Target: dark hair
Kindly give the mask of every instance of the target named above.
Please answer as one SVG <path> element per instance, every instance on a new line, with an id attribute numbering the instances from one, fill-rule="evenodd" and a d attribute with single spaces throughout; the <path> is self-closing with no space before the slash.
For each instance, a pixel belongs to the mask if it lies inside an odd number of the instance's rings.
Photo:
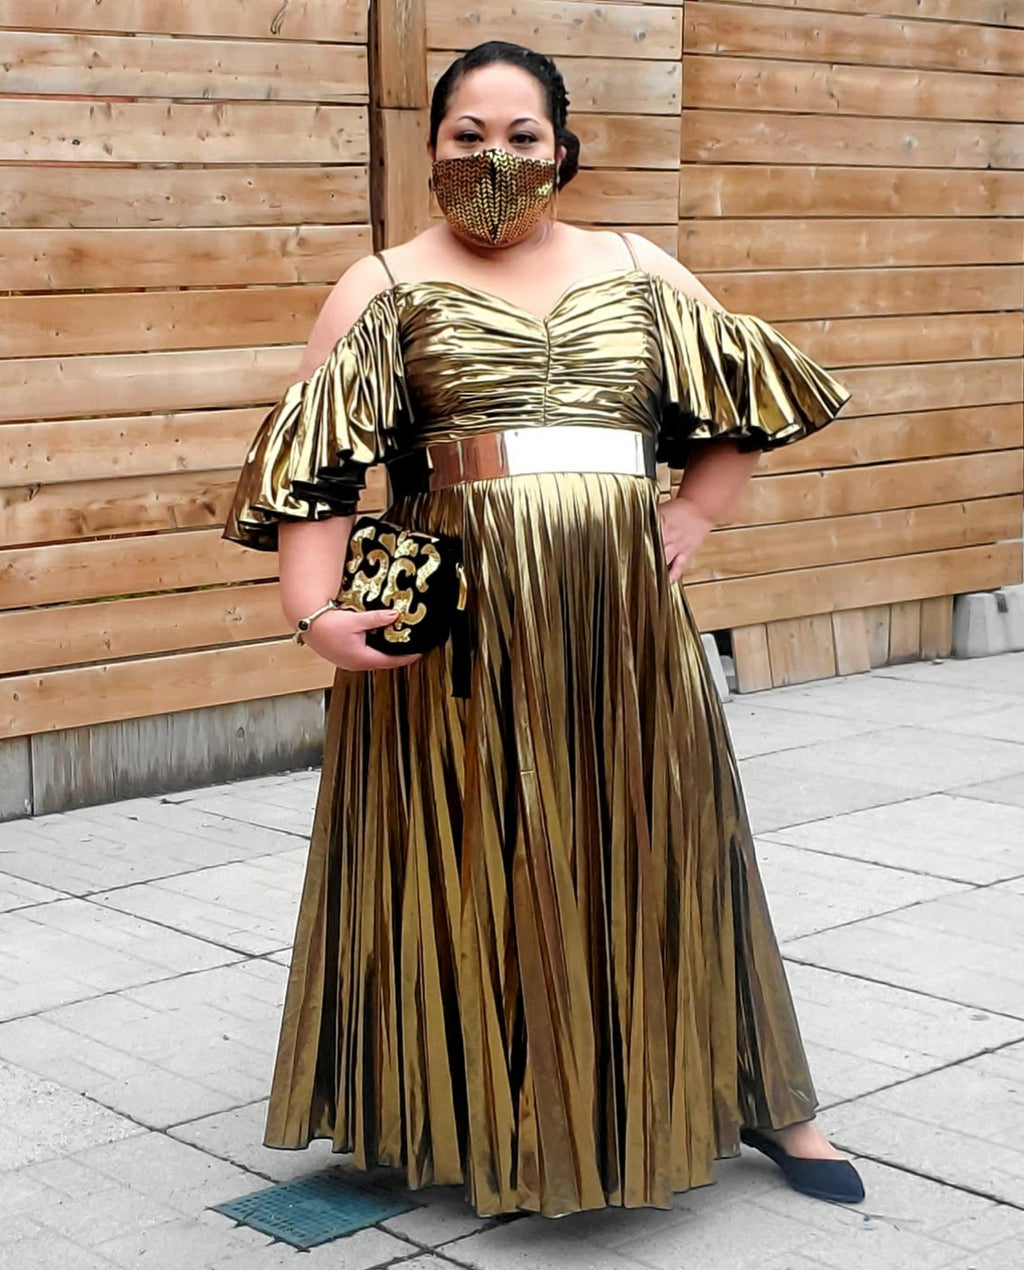
<path id="1" fill-rule="evenodd" d="M 437 82 L 432 95 L 430 113 L 430 145 L 436 145 L 439 128 L 457 88 L 468 73 L 487 66 L 504 64 L 518 67 L 533 76 L 544 90 L 549 118 L 554 128 L 556 145 L 565 148 L 565 157 L 560 164 L 557 185 L 561 189 L 575 176 L 579 165 L 580 141 L 566 125 L 569 103 L 564 80 L 552 59 L 518 44 L 494 40 L 479 45 L 464 53 L 451 64 Z"/>

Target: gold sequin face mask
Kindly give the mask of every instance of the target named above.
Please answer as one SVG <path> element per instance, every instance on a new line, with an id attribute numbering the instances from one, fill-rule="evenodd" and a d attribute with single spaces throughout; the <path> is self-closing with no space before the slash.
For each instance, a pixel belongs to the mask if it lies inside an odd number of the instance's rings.
<path id="1" fill-rule="evenodd" d="M 526 158 L 495 147 L 472 155 L 434 161 L 432 172 L 432 185 L 439 204 L 453 231 L 460 237 L 481 245 L 496 247 L 510 246 L 526 237 L 538 223 L 551 203 L 555 191 L 556 168 L 554 160 Z"/>

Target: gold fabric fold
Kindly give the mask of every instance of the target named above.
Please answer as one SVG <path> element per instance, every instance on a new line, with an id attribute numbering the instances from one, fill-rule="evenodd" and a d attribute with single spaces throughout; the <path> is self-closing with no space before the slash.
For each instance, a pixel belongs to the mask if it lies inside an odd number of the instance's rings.
<path id="1" fill-rule="evenodd" d="M 684 468 L 687 447 L 692 441 L 727 437 L 750 449 L 767 449 L 794 442 L 830 422 L 850 398 L 849 391 L 768 323 L 754 316 L 721 311 L 683 294 L 659 278 L 651 283 L 664 360 L 665 417 L 662 426 L 660 457 L 674 467 Z"/>
<path id="2" fill-rule="evenodd" d="M 394 297 L 390 290 L 374 298 L 346 336 L 339 340 L 325 362 L 307 380 L 293 384 L 262 423 L 247 455 L 223 536 L 257 550 L 277 550 L 277 525 L 283 520 L 314 519 L 354 509 L 367 467 L 384 459 L 406 412 L 404 374 Z"/>
<path id="3" fill-rule="evenodd" d="M 474 650 L 470 699 L 452 697 L 451 648 L 436 649 L 405 670 L 337 674 L 331 699 L 323 770 L 264 1139 L 271 1147 L 300 1148 L 322 1137 L 366 1167 L 379 1162 L 403 1169 L 411 1186 L 462 1183 L 480 1214 L 526 1209 L 555 1214 L 612 1204 L 670 1206 L 673 1192 L 711 1182 L 715 1157 L 736 1153 L 741 1125 L 780 1127 L 814 1115 L 815 1096 L 763 891 L 724 716 L 681 588 L 668 583 L 654 482 L 639 476 L 568 472 L 500 477 L 409 496 L 385 510 L 389 521 L 463 539 Z M 721 431 L 747 424 L 755 437 L 776 433 L 817 421 L 834 405 L 821 372 L 768 338 L 758 351 L 750 326 L 703 314 L 634 269 L 570 288 L 544 320 L 465 287 L 441 283 L 401 284 L 341 356 L 351 377 L 359 347 L 365 386 L 345 380 L 345 437 L 327 391 L 305 391 L 254 450 L 243 506 L 262 505 L 251 538 L 268 531 L 273 516 L 295 514 L 286 489 L 297 468 L 310 474 L 337 446 L 365 459 L 394 448 L 500 428 L 570 422 L 660 434 L 669 397 Z M 396 367 L 389 303 L 393 304 L 405 380 Z M 395 426 L 398 399 L 408 400 L 408 429 Z M 738 370 L 743 348 L 759 362 Z"/>

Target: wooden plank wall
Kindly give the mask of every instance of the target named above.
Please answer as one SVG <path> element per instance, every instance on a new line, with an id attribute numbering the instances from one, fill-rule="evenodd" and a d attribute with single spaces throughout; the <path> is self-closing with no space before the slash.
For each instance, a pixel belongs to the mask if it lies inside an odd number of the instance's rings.
<path id="1" fill-rule="evenodd" d="M 453 53 L 490 36 L 517 39 L 557 56 L 567 77 L 585 168 L 561 199 L 560 214 L 584 224 L 630 226 L 676 251 L 729 306 L 774 320 L 849 382 L 857 397 L 848 418 L 817 439 L 769 458 L 735 519 L 696 560 L 688 590 L 704 629 L 731 629 L 747 686 L 843 668 L 942 643 L 942 596 L 1019 580 L 1021 507 L 1024 152 L 1024 0 L 689 0 L 665 4 L 526 0 L 494 12 L 453 0 L 375 0 L 370 31 L 363 0 L 175 0 L 8 0 L 0 20 L 4 80 L 0 97 L 0 250 L 7 280 L 0 298 L 0 735 L 17 735 L 323 686 L 327 668 L 286 640 L 272 581 L 276 561 L 223 544 L 218 534 L 241 454 L 262 413 L 294 375 L 300 346 L 328 287 L 355 256 L 413 233 L 429 217 L 424 149 L 428 89 Z M 381 505 L 380 481 L 365 505 Z"/>
<path id="2" fill-rule="evenodd" d="M 0 251 L 5 289 L 0 298 L 0 735 L 17 735 L 307 689 L 327 682 L 326 667 L 285 640 L 274 583 L 276 559 L 223 544 L 218 537 L 241 455 L 266 408 L 292 379 L 314 314 L 341 270 L 370 248 L 367 34 L 364 0 L 231 0 L 176 0 L 176 4 L 111 0 L 7 0 L 0 15 L 0 185 Z"/>
<path id="3" fill-rule="evenodd" d="M 1021 581 L 1022 449 L 1022 309 L 1024 294 L 1024 0 L 686 0 L 684 18 L 679 254 L 734 311 L 753 311 L 776 324 L 848 383 L 855 396 L 842 419 L 818 437 L 768 457 L 730 527 L 716 533 L 694 563 L 688 593 L 703 628 L 731 628 L 743 685 L 757 688 L 947 649 L 950 595 Z"/>

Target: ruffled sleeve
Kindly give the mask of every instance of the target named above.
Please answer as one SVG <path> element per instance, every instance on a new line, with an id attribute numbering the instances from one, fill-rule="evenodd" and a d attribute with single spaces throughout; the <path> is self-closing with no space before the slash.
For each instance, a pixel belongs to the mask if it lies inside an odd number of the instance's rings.
<path id="1" fill-rule="evenodd" d="M 310 379 L 292 385 L 260 426 L 246 457 L 223 536 L 256 550 L 277 550 L 277 528 L 281 521 L 308 520 L 353 513 L 365 483 L 366 469 L 390 453 L 408 408 L 393 292 L 379 293 Z"/>
<path id="2" fill-rule="evenodd" d="M 799 440 L 829 423 L 851 397 L 847 389 L 770 325 L 757 317 L 720 311 L 681 292 L 662 279 L 652 280 L 662 354 L 664 378 L 664 406 L 657 459 L 679 469 L 685 465 L 686 455 L 695 442 L 719 438 L 735 440 L 743 450 L 769 449 Z"/>

